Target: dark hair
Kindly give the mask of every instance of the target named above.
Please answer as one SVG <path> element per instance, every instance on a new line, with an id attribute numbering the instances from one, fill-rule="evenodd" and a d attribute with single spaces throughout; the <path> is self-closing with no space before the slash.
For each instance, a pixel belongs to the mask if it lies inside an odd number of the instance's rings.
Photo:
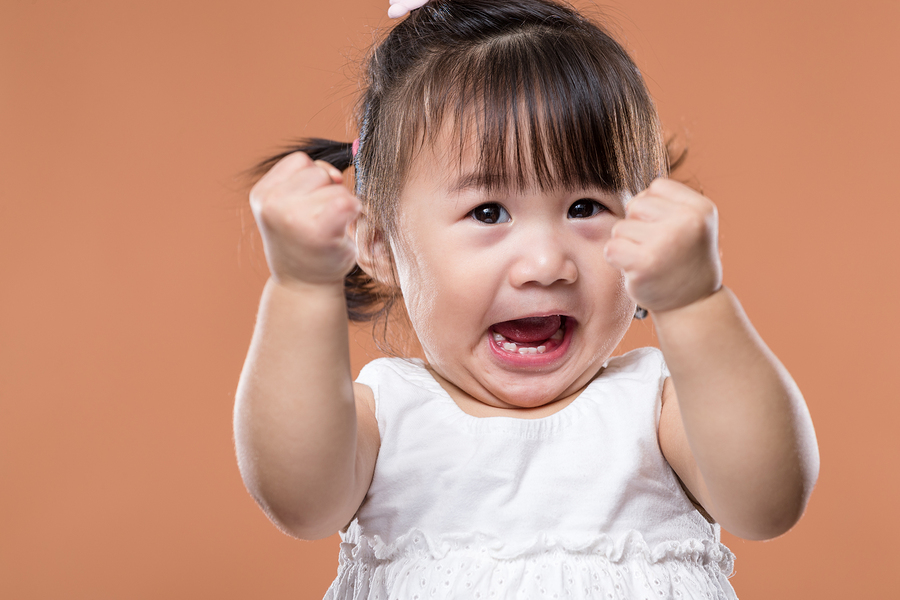
<path id="1" fill-rule="evenodd" d="M 367 60 L 358 112 L 359 153 L 353 158 L 350 144 L 317 139 L 305 140 L 257 165 L 261 173 L 290 152 L 301 150 L 342 170 L 355 165 L 357 194 L 365 206 L 370 233 L 391 239 L 395 232 L 396 205 L 414 153 L 425 143 L 433 143 L 446 122 L 458 133 L 460 161 L 466 140 L 475 141 L 478 183 L 487 187 L 517 189 L 534 184 L 542 189 L 588 187 L 637 193 L 657 177 L 668 174 L 669 165 L 656 110 L 637 67 L 624 49 L 604 30 L 569 7 L 549 0 L 432 0 L 393 27 Z M 378 285 L 357 267 L 345 279 L 350 319 L 360 321 L 386 317 L 399 294 Z"/>

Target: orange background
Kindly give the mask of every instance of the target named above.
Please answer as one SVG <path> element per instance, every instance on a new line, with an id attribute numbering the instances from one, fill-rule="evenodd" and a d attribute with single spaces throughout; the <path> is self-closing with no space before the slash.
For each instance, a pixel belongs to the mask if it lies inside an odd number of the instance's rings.
<path id="1" fill-rule="evenodd" d="M 337 538 L 312 543 L 292 540 L 272 527 L 244 489 L 234 460 L 231 424 L 233 395 L 267 272 L 239 173 L 291 137 L 307 134 L 352 140 L 346 118 L 356 84 L 352 64 L 386 20 L 387 0 L 222 2 L 209 0 L 95 1 L 4 0 L 0 5 L 0 546 L 0 597 L 13 599 L 321 598 L 337 567 Z M 792 533 L 761 544 L 726 538 L 737 555 L 735 587 L 743 599 L 878 597 L 896 593 L 900 442 L 896 393 L 900 242 L 896 167 L 900 134 L 900 4 L 894 0 L 754 2 L 620 0 L 603 6 L 646 75 L 668 130 L 686 136 L 692 151 L 685 175 L 696 177 L 720 208 L 726 282 L 737 292 L 757 328 L 794 375 L 808 399 L 820 442 L 823 471 L 806 515 Z M 639 323 L 626 344 L 652 343 L 652 326 Z M 354 367 L 367 360 L 360 345 Z"/>

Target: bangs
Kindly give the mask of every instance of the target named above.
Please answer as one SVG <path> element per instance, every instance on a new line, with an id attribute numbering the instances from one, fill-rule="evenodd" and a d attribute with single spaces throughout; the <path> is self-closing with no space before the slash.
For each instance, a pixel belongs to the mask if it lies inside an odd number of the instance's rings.
<path id="1" fill-rule="evenodd" d="M 618 44 L 586 33 L 580 35 L 548 28 L 534 27 L 494 38 L 476 46 L 432 56 L 420 64 L 420 71 L 400 93 L 400 122 L 396 124 L 397 144 L 396 164 L 402 181 L 414 154 L 425 143 L 435 145 L 442 131 L 453 131 L 461 164 L 464 153 L 474 149 L 477 162 L 471 183 L 486 189 L 520 191 L 533 185 L 542 190 L 592 187 L 614 192 L 626 191 L 636 194 L 667 171 L 665 152 L 656 111 L 639 74 Z"/>
<path id="2" fill-rule="evenodd" d="M 602 26 L 586 19 L 564 0 L 431 0 L 395 24 L 368 55 L 357 110 L 358 142 L 352 155 L 356 194 L 363 206 L 357 243 L 374 253 L 383 251 L 393 265 L 390 241 L 396 239 L 401 195 L 412 165 L 423 150 L 432 150 L 434 165 L 415 163 L 425 174 L 453 177 L 446 168 L 458 161 L 456 188 L 475 187 L 493 192 L 593 188 L 615 193 L 639 193 L 655 178 L 668 174 L 667 157 L 655 108 L 635 63 Z M 358 267 L 344 283 L 369 306 L 380 306 L 374 314 L 385 316 L 401 296 L 397 282 L 377 282 Z"/>

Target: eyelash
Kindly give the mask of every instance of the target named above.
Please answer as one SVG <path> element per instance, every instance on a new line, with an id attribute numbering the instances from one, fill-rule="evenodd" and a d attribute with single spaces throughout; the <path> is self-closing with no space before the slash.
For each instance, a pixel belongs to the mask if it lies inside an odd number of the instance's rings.
<path id="1" fill-rule="evenodd" d="M 608 209 L 597 201 L 585 198 L 582 198 L 573 203 L 568 210 L 567 216 L 570 218 L 590 218 Z M 573 216 L 573 209 L 577 206 L 587 204 L 590 208 L 590 214 L 583 216 Z"/>
<path id="2" fill-rule="evenodd" d="M 508 222 L 511 218 L 507 210 L 497 203 L 486 203 L 475 208 L 469 213 L 472 218 L 480 223 L 489 224 L 503 223 Z M 479 216 L 485 217 L 483 220 Z"/>
<path id="3" fill-rule="evenodd" d="M 506 223 L 511 220 L 511 217 L 506 209 L 498 203 L 487 203 L 479 206 L 472 210 L 469 214 L 471 218 L 481 223 L 488 224 Z M 567 217 L 574 219 L 580 219 L 589 218 L 595 216 L 601 212 L 608 210 L 605 206 L 594 200 L 584 198 L 576 201 L 568 208 Z M 586 205 L 590 208 L 590 214 L 578 216 L 574 209 L 579 205 L 583 206 Z"/>

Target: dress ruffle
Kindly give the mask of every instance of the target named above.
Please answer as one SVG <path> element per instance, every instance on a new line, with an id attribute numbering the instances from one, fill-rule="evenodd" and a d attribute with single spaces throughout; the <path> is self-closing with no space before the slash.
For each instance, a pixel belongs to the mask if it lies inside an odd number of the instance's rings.
<path id="1" fill-rule="evenodd" d="M 734 556 L 725 545 L 711 540 L 693 539 L 662 542 L 651 548 L 639 531 L 632 530 L 617 539 L 605 534 L 584 537 L 578 540 L 568 537 L 564 539 L 544 534 L 527 541 L 509 542 L 478 533 L 446 534 L 434 537 L 418 529 L 413 529 L 388 544 L 377 535 L 370 538 L 361 534 L 355 522 L 345 536 L 346 541 L 341 544 L 341 556 L 351 560 L 375 561 L 391 561 L 413 557 L 426 557 L 437 560 L 447 557 L 450 553 L 477 554 L 489 559 L 506 561 L 526 559 L 552 552 L 600 556 L 613 563 L 639 558 L 651 564 L 669 560 L 685 561 L 714 565 L 727 576 L 733 572 Z"/>
<path id="2" fill-rule="evenodd" d="M 423 600 L 431 598 L 519 599 L 530 598 L 673 599 L 732 599 L 734 595 L 725 578 L 732 573 L 734 556 L 723 544 L 714 541 L 697 539 L 662 542 L 651 547 L 639 532 L 633 531 L 615 539 L 604 534 L 578 539 L 541 535 L 529 541 L 510 542 L 475 533 L 450 534 L 431 536 L 416 528 L 390 542 L 361 534 L 355 521 L 346 533 L 341 548 L 338 576 L 325 599 Z"/>

